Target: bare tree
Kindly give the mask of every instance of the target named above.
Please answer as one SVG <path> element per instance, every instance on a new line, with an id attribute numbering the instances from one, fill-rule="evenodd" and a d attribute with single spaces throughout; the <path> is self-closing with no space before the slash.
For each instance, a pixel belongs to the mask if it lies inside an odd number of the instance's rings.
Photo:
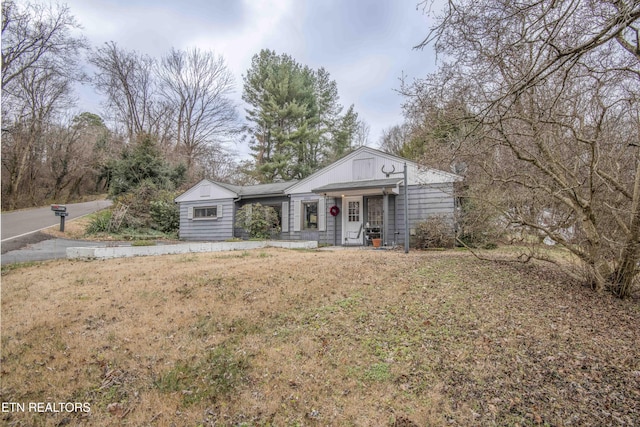
<path id="1" fill-rule="evenodd" d="M 192 172 L 193 176 L 198 179 L 207 178 L 223 182 L 234 183 L 237 181 L 240 167 L 236 160 L 234 154 L 223 148 L 212 146 L 208 146 L 204 151 L 200 157 Z"/>
<path id="2" fill-rule="evenodd" d="M 418 110 L 425 91 L 439 91 L 444 99 L 459 99 L 461 93 L 479 124 L 461 149 L 477 150 L 490 154 L 490 161 L 483 157 L 477 168 L 488 177 L 486 183 L 502 190 L 505 197 L 495 203 L 507 223 L 561 243 L 583 262 L 590 282 L 596 289 L 608 288 L 619 297 L 628 296 L 637 277 L 640 258 L 640 122 L 638 115 L 640 95 L 640 52 L 639 37 L 640 3 L 636 1 L 583 2 L 484 0 L 450 0 L 429 35 L 418 47 L 432 43 L 444 61 L 440 67 L 439 78 L 416 83 L 409 91 L 412 107 Z M 433 85 L 437 80 L 444 84 L 438 90 Z"/>
<path id="3" fill-rule="evenodd" d="M 209 51 L 204 51 L 195 48 L 185 51 L 172 49 L 161 61 L 158 70 L 159 83 L 163 97 L 175 113 L 175 125 L 176 147 L 184 155 L 188 169 L 200 158 L 208 153 L 222 151 L 224 142 L 239 131 L 235 106 L 229 97 L 234 87 L 233 76 L 226 66 L 223 58 Z"/>
<path id="4" fill-rule="evenodd" d="M 91 147 L 83 145 L 78 132 L 69 126 L 65 126 L 50 130 L 45 141 L 45 148 L 48 154 L 45 161 L 46 167 L 45 175 L 48 175 L 50 184 L 48 198 L 61 202 L 65 192 L 69 195 L 73 187 L 78 187 L 89 171 L 90 165 Z"/>
<path id="5" fill-rule="evenodd" d="M 59 6 L 45 5 L 29 2 L 21 6 L 12 0 L 2 2 L 2 84 L 3 92 L 10 87 L 10 83 L 27 71 L 36 67 L 42 67 L 42 61 L 48 62 L 50 67 L 54 67 L 60 71 L 68 69 L 74 72 L 74 78 L 78 78 L 77 71 L 77 65 L 80 51 L 87 47 L 84 39 L 72 33 L 80 27 L 66 5 Z"/>
<path id="6" fill-rule="evenodd" d="M 370 125 L 364 121 L 359 118 L 356 123 L 356 127 L 353 139 L 353 146 L 356 147 L 365 146 L 369 144 L 370 129 Z"/>
<path id="7" fill-rule="evenodd" d="M 71 200 L 74 196 L 78 196 L 106 190 L 104 186 L 100 187 L 102 169 L 107 165 L 110 159 L 114 158 L 121 148 L 113 140 L 101 117 L 91 113 L 85 112 L 70 119 L 50 129 L 45 140 L 45 147 L 47 154 L 44 160 L 44 167 L 43 176 L 45 180 L 43 186 L 46 191 L 46 198 L 60 202 Z"/>
<path id="8" fill-rule="evenodd" d="M 383 130 L 380 140 L 380 146 L 381 150 L 397 155 L 402 155 L 404 146 L 409 142 L 411 135 L 411 131 L 407 122 L 399 125 L 395 125 Z"/>
<path id="9" fill-rule="evenodd" d="M 38 180 L 41 176 L 41 168 L 48 154 L 46 149 L 45 136 L 64 111 L 73 104 L 72 90 L 73 82 L 81 79 L 83 75 L 78 65 L 78 59 L 85 44 L 83 39 L 72 34 L 78 26 L 66 7 L 49 7 L 28 3 L 22 7 L 10 1 L 2 4 L 2 163 L 3 189 L 3 206 L 11 208 L 40 202 Z"/>
<path id="10" fill-rule="evenodd" d="M 119 47 L 114 42 L 110 42 L 94 50 L 90 56 L 89 61 L 98 69 L 93 78 L 93 83 L 97 90 L 106 95 L 108 108 L 113 111 L 116 121 L 124 125 L 126 134 L 129 140 L 134 140 L 137 135 L 147 133 L 157 136 L 153 131 L 153 125 L 157 123 L 158 118 L 162 114 L 157 114 L 158 110 L 164 112 L 164 107 L 158 106 L 156 83 L 154 79 L 154 71 L 155 61 L 149 56 L 127 51 Z"/>

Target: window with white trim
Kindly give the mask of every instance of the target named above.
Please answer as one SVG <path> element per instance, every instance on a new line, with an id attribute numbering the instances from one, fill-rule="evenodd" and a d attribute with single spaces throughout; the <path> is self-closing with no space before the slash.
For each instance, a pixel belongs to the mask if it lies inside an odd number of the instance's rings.
<path id="1" fill-rule="evenodd" d="M 351 222 L 360 222 L 360 202 L 358 201 L 349 201 L 348 204 L 348 221 Z"/>
<path id="2" fill-rule="evenodd" d="M 367 202 L 367 212 L 368 210 L 367 218 L 367 222 L 373 227 L 382 227 L 383 223 L 383 198 L 369 198 Z"/>
<path id="3" fill-rule="evenodd" d="M 193 219 L 216 219 L 218 216 L 217 208 L 218 207 L 214 206 L 209 207 L 193 207 Z"/>
<path id="4" fill-rule="evenodd" d="M 318 229 L 318 201 L 309 202 L 305 201 L 302 203 L 303 207 L 303 229 L 308 230 L 314 229 L 312 230 Z"/>

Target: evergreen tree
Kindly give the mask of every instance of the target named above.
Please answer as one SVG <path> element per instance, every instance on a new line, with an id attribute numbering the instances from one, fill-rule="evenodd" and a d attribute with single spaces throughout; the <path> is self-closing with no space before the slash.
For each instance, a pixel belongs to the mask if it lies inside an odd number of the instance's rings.
<path id="1" fill-rule="evenodd" d="M 358 119 L 358 115 L 355 111 L 353 105 L 351 105 L 345 114 L 339 118 L 338 123 L 334 132 L 333 138 L 328 146 L 328 150 L 326 154 L 326 162 L 330 163 L 342 157 L 349 152 L 353 145 L 357 132 L 360 121 Z"/>
<path id="2" fill-rule="evenodd" d="M 243 100 L 249 104 L 246 117 L 250 124 L 246 129 L 253 160 L 251 172 L 258 182 L 269 182 L 304 178 L 325 164 L 327 159 L 335 157 L 336 144 L 341 147 L 349 146 L 353 134 L 345 131 L 344 119 L 340 115 L 342 107 L 338 102 L 338 92 L 336 84 L 324 68 L 315 71 L 298 63 L 287 54 L 278 55 L 272 50 L 264 50 L 253 56 L 251 67 L 244 77 Z M 347 121 L 357 116 L 351 107 Z M 341 154 L 347 150 L 340 149 Z"/>
<path id="3" fill-rule="evenodd" d="M 184 163 L 173 167 L 163 158 L 154 139 L 149 134 L 141 134 L 134 145 L 122 151 L 120 159 L 112 162 L 110 166 L 111 170 L 111 180 L 109 190 L 110 197 L 116 196 L 132 191 L 137 187 L 146 182 L 160 189 L 173 190 L 181 185 L 184 181 L 186 169 Z"/>

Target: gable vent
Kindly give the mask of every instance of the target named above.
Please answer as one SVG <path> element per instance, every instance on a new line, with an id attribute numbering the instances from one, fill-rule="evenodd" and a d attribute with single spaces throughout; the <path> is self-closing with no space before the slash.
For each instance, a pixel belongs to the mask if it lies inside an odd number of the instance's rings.
<path id="1" fill-rule="evenodd" d="M 364 159 L 354 159 L 352 165 L 353 174 L 352 176 L 353 180 L 365 180 L 374 178 L 375 158 L 366 158 Z"/>
<path id="2" fill-rule="evenodd" d="M 200 188 L 200 197 L 210 197 L 211 193 L 211 185 L 207 184 L 203 184 Z"/>

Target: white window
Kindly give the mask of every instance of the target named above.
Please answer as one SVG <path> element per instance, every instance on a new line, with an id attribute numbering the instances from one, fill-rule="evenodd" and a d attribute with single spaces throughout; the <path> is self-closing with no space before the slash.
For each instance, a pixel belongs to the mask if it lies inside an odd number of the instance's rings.
<path id="1" fill-rule="evenodd" d="M 293 202 L 293 231 L 298 232 L 304 230 L 311 230 L 326 231 L 326 205 L 324 197 L 316 200 L 297 200 Z"/>
<path id="2" fill-rule="evenodd" d="M 373 227 L 382 227 L 383 223 L 383 198 L 369 198 L 367 204 L 367 212 L 368 210 L 367 222 Z"/>
<path id="3" fill-rule="evenodd" d="M 312 202 L 303 202 L 303 229 L 318 229 L 318 204 L 317 200 Z"/>
<path id="4" fill-rule="evenodd" d="M 216 219 L 218 216 L 218 206 L 214 206 L 210 207 L 193 207 L 193 219 Z"/>
<path id="5" fill-rule="evenodd" d="M 358 201 L 349 201 L 348 204 L 348 221 L 351 222 L 360 222 L 360 202 Z"/>

